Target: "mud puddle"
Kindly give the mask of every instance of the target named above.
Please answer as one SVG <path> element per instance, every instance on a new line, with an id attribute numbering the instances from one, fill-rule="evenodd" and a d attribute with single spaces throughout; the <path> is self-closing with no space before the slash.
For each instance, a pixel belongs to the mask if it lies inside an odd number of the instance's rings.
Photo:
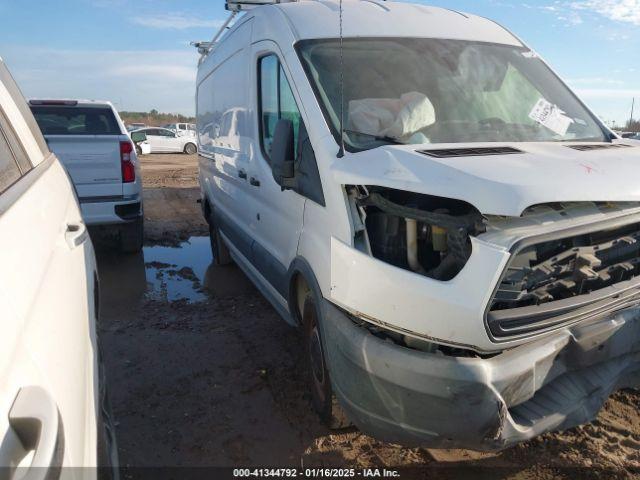
<path id="1" fill-rule="evenodd" d="M 143 255 L 144 255 L 147 290 L 146 294 L 150 299 L 171 301 L 186 300 L 190 302 L 198 302 L 206 300 L 207 294 L 203 286 L 206 273 L 212 262 L 212 257 L 208 237 L 192 237 L 175 247 L 159 246 L 144 247 Z"/>

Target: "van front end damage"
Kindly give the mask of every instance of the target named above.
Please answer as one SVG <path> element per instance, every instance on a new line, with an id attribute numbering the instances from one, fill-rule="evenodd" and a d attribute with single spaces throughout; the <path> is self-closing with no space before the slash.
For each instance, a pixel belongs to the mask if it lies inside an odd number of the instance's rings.
<path id="1" fill-rule="evenodd" d="M 357 427 L 377 437 L 405 444 L 445 448 L 498 450 L 548 431 L 568 428 L 591 420 L 614 390 L 640 386 L 640 206 L 636 203 L 589 202 L 541 205 L 527 209 L 518 217 L 483 215 L 468 203 L 385 188 L 384 187 L 346 187 L 353 221 L 353 246 L 331 238 L 331 293 L 325 304 L 324 338 L 334 390 Z"/>
<path id="2" fill-rule="evenodd" d="M 499 450 L 549 431 L 566 429 L 592 420 L 612 392 L 621 388 L 640 386 L 640 309 L 629 309 L 612 317 L 558 332 L 552 336 L 505 351 L 490 358 L 464 357 L 444 353 L 440 350 L 431 353 L 400 345 L 388 339 L 379 338 L 328 301 L 324 301 L 323 332 L 334 392 L 351 420 L 365 433 L 389 442 L 435 448 L 466 448 L 483 451 Z"/>

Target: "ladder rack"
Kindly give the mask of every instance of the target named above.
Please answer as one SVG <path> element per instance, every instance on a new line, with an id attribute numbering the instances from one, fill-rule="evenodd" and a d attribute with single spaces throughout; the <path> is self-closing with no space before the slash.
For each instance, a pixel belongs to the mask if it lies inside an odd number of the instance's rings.
<path id="1" fill-rule="evenodd" d="M 189 43 L 193 46 L 196 47 L 201 56 L 201 60 L 213 49 L 221 37 L 230 26 L 231 23 L 236 16 L 240 13 L 246 11 L 265 5 L 284 3 L 290 3 L 298 0 L 226 0 L 225 9 L 230 12 L 229 16 L 214 36 L 211 41 L 194 41 Z"/>

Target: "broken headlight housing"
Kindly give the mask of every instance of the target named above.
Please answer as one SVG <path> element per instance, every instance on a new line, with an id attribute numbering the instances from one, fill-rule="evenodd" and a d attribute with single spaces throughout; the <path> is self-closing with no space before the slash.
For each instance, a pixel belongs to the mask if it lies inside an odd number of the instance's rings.
<path id="1" fill-rule="evenodd" d="M 471 255 L 471 244 L 470 237 L 484 232 L 483 216 L 471 205 L 462 201 L 380 187 L 361 187 L 350 192 L 355 197 L 366 232 L 371 255 L 390 264 L 442 281 L 451 280 L 461 271 Z"/>

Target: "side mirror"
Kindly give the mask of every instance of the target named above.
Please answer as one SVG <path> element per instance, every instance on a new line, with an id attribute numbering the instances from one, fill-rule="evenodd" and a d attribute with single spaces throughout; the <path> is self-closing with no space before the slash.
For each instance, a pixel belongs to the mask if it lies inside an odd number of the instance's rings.
<path id="1" fill-rule="evenodd" d="M 295 174 L 294 161 L 295 161 L 294 154 L 294 135 L 293 124 L 291 120 L 281 119 L 276 124 L 271 149 L 271 165 L 274 179 L 282 188 L 292 188 Z"/>
<path id="2" fill-rule="evenodd" d="M 142 132 L 132 132 L 131 135 L 131 139 L 135 144 L 140 143 L 146 141 L 147 139 L 146 133 Z"/>

